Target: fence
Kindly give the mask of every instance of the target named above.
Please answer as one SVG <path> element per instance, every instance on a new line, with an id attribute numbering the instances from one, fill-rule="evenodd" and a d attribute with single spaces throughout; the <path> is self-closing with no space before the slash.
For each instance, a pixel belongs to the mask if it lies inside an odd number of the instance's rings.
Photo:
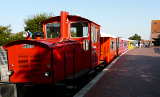
<path id="1" fill-rule="evenodd" d="M 7 65 L 7 55 L 5 50 L 1 47 L 0 48 L 0 65 Z"/>
<path id="2" fill-rule="evenodd" d="M 17 92 L 16 85 L 14 84 L 0 83 L 0 97 L 17 97 Z"/>
<path id="3" fill-rule="evenodd" d="M 0 48 L 0 81 L 6 81 L 4 82 L 8 81 L 9 78 L 7 74 L 8 70 L 8 66 L 7 57 L 7 53 L 1 46 Z"/>

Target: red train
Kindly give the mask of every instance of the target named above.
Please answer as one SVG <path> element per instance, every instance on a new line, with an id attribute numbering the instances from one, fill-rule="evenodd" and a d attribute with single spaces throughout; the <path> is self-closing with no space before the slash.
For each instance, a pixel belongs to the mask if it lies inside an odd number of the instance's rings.
<path id="1" fill-rule="evenodd" d="M 4 46 L 8 53 L 8 61 L 10 74 L 9 81 L 13 83 L 20 83 L 43 84 L 53 84 L 57 82 L 61 81 L 67 78 L 77 77 L 86 73 L 92 69 L 100 65 L 100 61 L 104 61 L 109 64 L 115 57 L 126 51 L 128 47 L 127 45 L 127 41 L 122 39 L 113 37 L 105 36 L 100 36 L 100 26 L 94 22 L 82 17 L 73 15 L 69 15 L 69 13 L 63 11 L 60 16 L 56 16 L 49 19 L 43 22 L 43 33 L 39 32 L 34 34 L 35 39 L 31 39 L 28 36 L 26 40 L 22 40 L 11 42 Z"/>

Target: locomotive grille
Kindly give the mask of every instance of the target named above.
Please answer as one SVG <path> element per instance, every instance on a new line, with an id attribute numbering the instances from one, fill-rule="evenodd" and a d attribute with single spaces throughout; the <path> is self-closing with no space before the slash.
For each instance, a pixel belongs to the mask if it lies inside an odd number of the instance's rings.
<path id="1" fill-rule="evenodd" d="M 30 67 L 32 65 L 37 65 L 41 63 L 40 58 L 40 56 L 29 56 L 23 55 L 25 56 L 18 56 L 18 62 L 20 66 L 18 67 Z"/>
<path id="2" fill-rule="evenodd" d="M 29 62 L 28 57 L 29 56 L 18 56 L 18 63 L 21 64 L 28 64 L 28 60 Z"/>
<path id="3" fill-rule="evenodd" d="M 17 75 L 22 75 L 18 77 L 20 78 L 18 79 L 24 79 L 28 81 L 31 81 L 39 79 L 42 68 L 43 69 L 41 64 L 43 64 L 40 55 L 31 55 L 27 54 L 29 55 L 25 54 L 27 55 L 21 55 L 17 56 L 17 60 L 18 58 L 17 62 L 18 64 L 16 65 L 18 69 L 17 70 Z"/>

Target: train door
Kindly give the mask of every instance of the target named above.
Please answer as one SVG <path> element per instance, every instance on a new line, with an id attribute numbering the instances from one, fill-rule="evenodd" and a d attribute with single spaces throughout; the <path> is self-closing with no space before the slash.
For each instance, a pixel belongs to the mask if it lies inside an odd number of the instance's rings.
<path id="1" fill-rule="evenodd" d="M 119 54 L 119 49 L 120 45 L 119 38 L 116 38 L 116 51 L 117 57 Z"/>
<path id="2" fill-rule="evenodd" d="M 100 31 L 99 27 L 93 24 L 91 26 L 91 63 L 92 67 L 94 67 L 98 65 L 99 64 L 100 54 Z"/>
<path id="3" fill-rule="evenodd" d="M 90 44 L 89 39 L 90 39 L 89 36 L 89 28 L 88 30 L 89 23 L 84 21 L 85 22 L 81 21 L 73 21 L 75 22 L 71 22 L 70 27 L 70 35 L 71 33 L 70 37 L 72 37 L 69 39 L 74 40 L 76 40 L 79 44 L 75 46 L 78 46 L 73 48 L 76 49 L 76 52 L 74 53 L 75 55 L 74 54 L 76 62 L 75 64 L 77 65 L 75 66 L 76 70 L 74 71 L 78 72 L 83 71 L 81 70 L 87 71 L 87 70 L 90 66 L 90 46 L 89 42 Z"/>

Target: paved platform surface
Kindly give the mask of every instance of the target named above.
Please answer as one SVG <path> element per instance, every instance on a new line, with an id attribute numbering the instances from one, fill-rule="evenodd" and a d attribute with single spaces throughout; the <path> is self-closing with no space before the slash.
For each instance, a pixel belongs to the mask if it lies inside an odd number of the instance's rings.
<path id="1" fill-rule="evenodd" d="M 114 63 L 112 67 L 106 72 L 105 73 L 96 83 L 83 97 L 160 97 L 160 47 L 154 47 L 150 48 L 138 48 L 127 52 L 127 53 L 120 57 L 120 59 Z"/>

